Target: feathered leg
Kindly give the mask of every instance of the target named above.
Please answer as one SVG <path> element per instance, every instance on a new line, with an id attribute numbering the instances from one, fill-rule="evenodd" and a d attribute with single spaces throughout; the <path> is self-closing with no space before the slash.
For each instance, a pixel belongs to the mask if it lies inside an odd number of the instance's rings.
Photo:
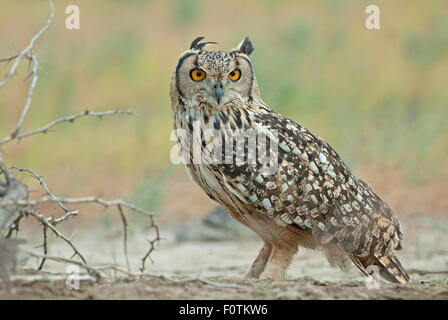
<path id="1" fill-rule="evenodd" d="M 290 263 L 292 258 L 299 248 L 296 246 L 278 246 L 274 245 L 272 251 L 271 256 L 270 256 L 265 269 L 260 278 L 263 279 L 271 279 L 273 280 L 284 279 L 286 271 Z"/>
<path id="2" fill-rule="evenodd" d="M 272 246 L 269 242 L 264 242 L 264 244 L 259 253 L 245 277 L 247 279 L 258 279 L 263 271 L 265 270 L 266 264 L 271 254 L 272 250 Z"/>

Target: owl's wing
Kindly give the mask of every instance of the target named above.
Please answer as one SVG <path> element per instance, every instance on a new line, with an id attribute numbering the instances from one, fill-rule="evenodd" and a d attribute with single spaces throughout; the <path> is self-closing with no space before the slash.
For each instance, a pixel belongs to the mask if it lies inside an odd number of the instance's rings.
<path id="1" fill-rule="evenodd" d="M 225 186 L 245 202 L 253 205 L 260 214 L 265 214 L 281 225 L 293 224 L 312 233 L 323 245 L 334 244 L 350 254 L 361 256 L 372 253 L 383 255 L 393 248 L 398 247 L 402 236 L 398 222 L 392 211 L 380 197 L 376 195 L 366 183 L 355 177 L 333 149 L 320 138 L 293 121 L 273 112 L 266 114 L 258 114 L 252 125 L 277 131 L 277 137 L 266 135 L 268 145 L 276 141 L 278 145 L 278 169 L 274 174 L 264 175 L 259 172 L 263 169 L 261 163 L 251 164 L 247 163 L 220 165 L 216 168 L 227 178 L 224 182 Z"/>

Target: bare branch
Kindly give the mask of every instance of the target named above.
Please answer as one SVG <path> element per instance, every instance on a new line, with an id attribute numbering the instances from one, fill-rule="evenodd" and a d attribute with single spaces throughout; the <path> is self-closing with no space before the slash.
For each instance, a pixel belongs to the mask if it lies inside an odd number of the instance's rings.
<path id="1" fill-rule="evenodd" d="M 44 256 L 46 256 L 48 254 L 47 239 L 47 228 L 44 224 L 43 226 L 43 244 Z M 46 257 L 42 258 L 41 262 L 39 265 L 37 270 L 41 271 L 43 267 L 46 260 Z"/>
<path id="2" fill-rule="evenodd" d="M 9 183 L 5 185 L 1 183 L 0 184 L 6 187 L 5 193 L 0 199 L 0 237 L 3 237 L 5 233 L 13 224 L 16 219 L 15 216 L 19 211 L 21 207 L 20 205 L 9 205 L 5 206 L 6 203 L 15 203 L 21 201 L 27 201 L 28 197 L 28 190 L 26 186 L 19 181 L 12 178 Z"/>
<path id="3" fill-rule="evenodd" d="M 71 212 L 66 212 L 63 217 L 58 218 L 50 217 L 47 219 L 49 223 L 50 223 L 54 226 L 55 226 L 60 223 L 66 220 L 70 217 L 72 216 L 74 217 L 78 215 L 79 211 L 69 211 Z"/>
<path id="4" fill-rule="evenodd" d="M 28 92 L 28 96 L 20 117 L 15 129 L 9 136 L 9 140 L 13 139 L 18 135 L 28 113 L 31 103 L 32 98 L 34 91 L 38 78 L 38 71 L 39 63 L 35 55 L 31 53 L 32 48 L 37 40 L 49 27 L 53 18 L 55 13 L 54 6 L 52 0 L 49 0 L 51 11 L 50 15 L 45 26 L 40 29 L 39 32 L 34 35 L 25 49 L 15 56 L 4 59 L 4 61 L 8 61 L 15 60 L 9 72 L 6 76 L 0 83 L 0 88 L 6 84 L 12 77 L 15 73 L 18 66 L 22 58 L 26 57 L 28 59 L 33 63 L 32 75 L 33 75 L 32 81 Z"/>
<path id="5" fill-rule="evenodd" d="M 154 215 L 150 212 L 135 206 L 122 200 L 107 201 L 99 197 L 67 198 L 58 197 L 52 193 L 42 177 L 31 170 L 14 167 L 8 168 L 3 161 L 0 152 L 0 173 L 5 177 L 6 183 L 0 180 L 0 236 L 4 235 L 2 231 L 7 231 L 6 237 L 10 237 L 14 230 L 18 233 L 20 220 L 25 216 L 29 215 L 41 223 L 43 230 L 43 244 L 44 256 L 29 252 L 33 256 L 42 258 L 38 270 L 42 269 L 46 260 L 50 260 L 74 264 L 82 267 L 97 277 L 101 276 L 100 272 L 87 265 L 86 261 L 70 239 L 55 227 L 60 223 L 77 215 L 79 211 L 69 211 L 64 204 L 96 203 L 106 208 L 113 206 L 117 207 L 123 224 L 124 232 L 124 251 L 128 272 L 131 273 L 127 247 L 127 222 L 124 208 L 149 216 L 151 223 L 150 227 L 156 230 L 156 238 L 150 241 L 150 249 L 142 260 L 142 272 L 146 260 L 154 249 L 155 243 L 160 240 L 158 227 L 154 221 Z M 15 74 L 22 59 L 28 60 L 28 67 L 31 71 L 28 76 L 32 78 L 26 101 L 17 124 L 13 132 L 4 138 L 0 140 L 0 147 L 5 144 L 14 140 L 19 141 L 24 138 L 49 132 L 53 127 L 66 122 L 72 123 L 77 119 L 89 117 L 100 117 L 115 115 L 135 115 L 131 110 L 111 110 L 100 112 L 91 112 L 87 110 L 81 113 L 69 116 L 57 118 L 43 127 L 21 133 L 22 128 L 31 106 L 33 96 L 38 79 L 38 74 L 40 63 L 36 56 L 32 51 L 35 43 L 49 27 L 53 19 L 55 12 L 53 1 L 49 0 L 51 11 L 46 24 L 31 39 L 25 49 L 10 57 L 0 60 L 7 64 L 13 61 L 10 71 L 0 83 L 0 88 L 4 86 Z M 82 262 L 56 257 L 48 256 L 48 229 L 63 240 L 74 250 L 72 258 L 78 255 Z M 14 169 L 29 174 L 35 178 L 45 190 L 47 196 L 34 200 L 29 200 L 27 186 L 14 178 L 10 169 Z M 58 218 L 52 217 L 44 217 L 38 210 L 38 205 L 45 202 L 55 203 L 64 210 L 65 214 Z M 0 268 L 3 265 L 0 260 Z M 31 281 L 38 278 L 34 277 Z"/>
<path id="6" fill-rule="evenodd" d="M 38 71 L 39 63 L 35 55 L 33 54 L 32 53 L 31 58 L 33 63 L 32 74 L 32 79 L 28 93 L 27 99 L 18 123 L 15 129 L 10 135 L 13 139 L 14 138 L 18 135 L 21 128 L 22 127 L 29 110 L 31 103 L 34 91 L 35 88 L 37 83 L 38 77 Z"/>
<path id="7" fill-rule="evenodd" d="M 6 64 L 7 64 L 12 61 L 18 58 L 19 56 L 19 54 L 5 58 L 0 59 L 0 63 L 2 62 L 6 62 Z M 25 53 L 23 56 L 23 58 L 25 58 L 29 60 L 30 61 L 32 61 L 31 55 Z"/>
<path id="8" fill-rule="evenodd" d="M 133 278 L 142 278 L 146 277 L 153 278 L 157 278 L 173 283 L 177 284 L 181 284 L 193 282 L 200 282 L 218 288 L 232 288 L 243 289 L 247 287 L 245 286 L 235 284 L 219 283 L 208 280 L 202 278 L 200 273 L 194 277 L 190 277 L 179 279 L 175 279 L 163 274 L 147 273 L 143 273 L 135 274 L 137 273 L 132 273 L 121 268 L 114 266 L 104 266 L 100 267 L 95 267 L 96 270 L 112 270 L 126 275 Z"/>
<path id="9" fill-rule="evenodd" d="M 230 288 L 243 289 L 247 287 L 245 286 L 234 284 L 218 283 L 202 278 L 200 273 L 195 277 L 189 278 L 175 279 L 163 274 L 145 273 L 133 273 L 118 267 L 114 266 L 102 266 L 94 267 L 78 261 L 74 261 L 66 259 L 59 257 L 55 257 L 37 254 L 30 250 L 22 248 L 19 250 L 21 250 L 32 256 L 43 259 L 43 258 L 54 261 L 62 263 L 66 263 L 73 264 L 77 265 L 83 268 L 89 273 L 94 275 L 98 279 L 103 277 L 100 271 L 107 270 L 112 270 L 126 275 L 133 278 L 142 278 L 144 277 L 157 278 L 177 284 L 180 284 L 192 282 L 200 282 L 212 286 L 219 288 Z"/>
<path id="10" fill-rule="evenodd" d="M 31 170 L 29 169 L 23 169 L 14 166 L 10 168 L 20 171 L 18 172 L 25 172 L 30 174 L 37 180 L 38 180 L 45 190 L 48 196 L 58 203 L 59 206 L 68 214 L 72 215 L 76 215 L 79 211 L 72 212 L 67 209 L 61 202 L 57 200 L 56 196 L 52 194 L 47 185 L 40 176 Z"/>
<path id="11" fill-rule="evenodd" d="M 135 115 L 131 110 L 111 110 L 100 112 L 91 112 L 88 110 L 84 111 L 84 112 L 70 116 L 58 118 L 46 125 L 38 129 L 32 130 L 21 134 L 15 135 L 17 136 L 10 135 L 1 140 L 0 141 L 0 146 L 9 142 L 13 140 L 20 140 L 27 137 L 38 134 L 44 134 L 48 132 L 51 128 L 57 125 L 66 122 L 73 123 L 77 119 L 85 117 L 97 117 L 101 118 L 105 116 L 116 115 L 120 114 L 121 115 Z"/>
<path id="12" fill-rule="evenodd" d="M 74 252 L 74 257 L 75 255 L 79 256 L 82 261 L 86 264 L 88 264 L 83 256 L 68 238 L 58 230 L 50 223 L 48 221 L 44 216 L 38 213 L 31 209 L 24 209 L 23 212 L 33 217 L 49 229 L 57 236 L 61 238 L 72 248 Z"/>
<path id="13" fill-rule="evenodd" d="M 27 283 L 40 282 L 63 281 L 66 281 L 68 275 L 64 274 L 37 274 L 33 275 L 14 275 L 9 278 L 12 283 L 17 282 L 23 282 Z M 88 281 L 95 282 L 96 278 L 88 274 L 82 274 L 78 275 L 77 280 L 82 281 Z"/>
<path id="14" fill-rule="evenodd" d="M 14 221 L 10 227 L 7 234 L 5 235 L 5 239 L 7 239 L 11 238 L 13 232 L 15 231 L 17 235 L 18 231 L 19 233 L 20 227 L 20 222 L 24 215 L 20 213 Z"/>
<path id="15" fill-rule="evenodd" d="M 20 248 L 20 250 L 34 257 L 53 261 L 63 263 L 67 263 L 79 266 L 83 268 L 89 273 L 94 275 L 97 279 L 102 278 L 102 276 L 100 272 L 96 269 L 90 266 L 86 263 L 84 262 L 80 262 L 75 260 L 67 259 L 61 257 L 57 257 L 45 255 L 38 254 L 30 250 L 22 248 Z"/>
<path id="16" fill-rule="evenodd" d="M 120 206 L 125 207 L 139 213 L 150 216 L 153 216 L 154 214 L 148 211 L 131 204 L 120 199 L 108 201 L 98 197 L 91 196 L 89 197 L 72 198 L 64 197 L 57 197 L 56 200 L 62 203 L 67 204 L 81 204 L 96 203 L 106 208 L 116 206 Z M 42 198 L 36 201 L 41 202 L 47 202 L 52 201 L 52 199 Z"/>
<path id="17" fill-rule="evenodd" d="M 161 240 L 158 226 L 155 223 L 153 216 L 150 216 L 150 224 L 148 227 L 148 228 L 152 228 L 154 229 L 156 234 L 154 239 L 148 241 L 150 246 L 148 250 L 142 259 L 142 264 L 140 270 L 143 273 L 145 269 L 145 265 L 146 261 L 150 256 L 150 255 L 155 249 L 155 244 Z"/>
<path id="18" fill-rule="evenodd" d="M 130 273 L 131 271 L 128 255 L 127 246 L 127 228 L 128 224 L 122 207 L 121 205 L 117 205 L 118 209 L 123 225 L 123 229 L 124 235 L 123 239 L 124 243 L 123 242 L 124 248 L 124 252 L 127 268 Z"/>
<path id="19" fill-rule="evenodd" d="M 15 56 L 9 58 L 3 59 L 3 61 L 7 61 L 15 59 L 14 63 L 11 68 L 10 71 L 5 78 L 5 79 L 0 82 L 0 88 L 6 84 L 12 77 L 14 75 L 17 68 L 19 64 L 21 59 L 26 56 L 32 49 L 36 41 L 49 27 L 54 16 L 55 10 L 54 11 L 54 6 L 52 0 L 49 0 L 51 11 L 50 15 L 48 18 L 46 25 L 40 29 L 38 33 L 35 34 L 28 44 L 26 48 L 21 51 L 20 53 Z"/>
<path id="20" fill-rule="evenodd" d="M 36 206 L 43 203 L 52 202 L 67 204 L 84 204 L 95 203 L 107 208 L 115 205 L 118 209 L 123 223 L 124 233 L 124 253 L 128 270 L 130 270 L 130 266 L 127 249 L 127 221 L 122 208 L 127 208 L 136 212 L 149 216 L 150 220 L 149 228 L 153 228 L 155 231 L 155 236 L 153 240 L 148 241 L 150 247 L 142 259 L 142 264 L 140 270 L 142 273 L 145 269 L 145 264 L 150 255 L 155 249 L 155 244 L 161 240 L 158 226 L 155 222 L 153 213 L 126 202 L 120 199 L 116 200 L 108 201 L 98 197 L 65 198 L 53 196 L 55 197 L 45 197 L 35 200 L 11 202 L 0 203 L 0 208 L 3 206 L 9 206 L 14 205 L 22 207 L 22 211 L 27 212 Z M 59 223 L 66 220 L 70 217 L 78 215 L 78 211 L 66 211 L 63 217 L 57 218 L 52 217 L 44 218 L 46 222 L 54 227 Z"/>
<path id="21" fill-rule="evenodd" d="M 44 197 L 34 200 L 26 200 L 12 201 L 0 203 L 0 208 L 9 206 L 13 205 L 17 205 L 23 207 L 32 207 L 43 203 L 54 202 L 58 201 L 64 204 L 90 204 L 95 203 L 107 208 L 119 205 L 123 207 L 142 214 L 149 216 L 154 216 L 154 213 L 143 209 L 120 199 L 112 200 L 108 201 L 99 197 L 92 196 L 84 197 L 54 197 L 56 198 Z M 68 218 L 68 216 L 64 218 L 54 219 L 52 221 L 57 223 Z M 150 224 L 155 225 L 154 220 Z"/>

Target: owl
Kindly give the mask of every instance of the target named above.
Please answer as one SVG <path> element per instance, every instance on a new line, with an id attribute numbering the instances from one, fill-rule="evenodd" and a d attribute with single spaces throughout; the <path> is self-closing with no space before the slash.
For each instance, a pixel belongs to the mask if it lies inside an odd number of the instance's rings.
<path id="1" fill-rule="evenodd" d="M 398 283 L 406 283 L 410 278 L 393 251 L 401 249 L 403 235 L 400 225 L 393 211 L 366 183 L 354 175 L 332 147 L 321 138 L 294 121 L 274 111 L 262 101 L 253 66 L 249 56 L 255 49 L 248 36 L 235 48 L 229 51 L 209 51 L 204 48 L 215 42 L 202 42 L 203 37 L 198 37 L 191 44 L 190 48 L 181 55 L 175 68 L 170 85 L 170 95 L 174 129 L 179 149 L 184 161 L 188 175 L 207 195 L 225 208 L 232 217 L 257 233 L 264 243 L 245 278 L 266 279 L 283 279 L 293 257 L 300 247 L 322 250 L 331 265 L 346 270 L 353 263 L 367 276 L 376 271 L 386 280 Z"/>

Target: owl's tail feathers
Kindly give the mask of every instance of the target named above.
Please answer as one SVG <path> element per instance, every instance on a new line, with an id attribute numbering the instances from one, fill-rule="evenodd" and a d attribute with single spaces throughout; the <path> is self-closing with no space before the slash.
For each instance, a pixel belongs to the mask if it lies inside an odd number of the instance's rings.
<path id="1" fill-rule="evenodd" d="M 408 274 L 401 264 L 397 257 L 392 253 L 388 253 L 390 254 L 382 256 L 371 254 L 365 257 L 353 256 L 352 260 L 357 267 L 366 275 L 368 276 L 375 272 L 373 268 L 369 268 L 369 266 L 377 266 L 379 269 L 380 276 L 389 281 L 395 283 L 407 283 L 410 279 Z"/>

